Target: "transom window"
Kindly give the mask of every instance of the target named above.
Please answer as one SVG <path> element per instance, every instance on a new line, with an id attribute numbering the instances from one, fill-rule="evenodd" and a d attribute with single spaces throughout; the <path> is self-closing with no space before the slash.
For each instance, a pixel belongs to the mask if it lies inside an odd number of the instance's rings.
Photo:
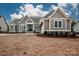
<path id="1" fill-rule="evenodd" d="M 54 23 L 55 26 L 53 27 L 57 28 L 61 28 L 62 26 L 62 21 L 60 20 L 55 20 Z"/>

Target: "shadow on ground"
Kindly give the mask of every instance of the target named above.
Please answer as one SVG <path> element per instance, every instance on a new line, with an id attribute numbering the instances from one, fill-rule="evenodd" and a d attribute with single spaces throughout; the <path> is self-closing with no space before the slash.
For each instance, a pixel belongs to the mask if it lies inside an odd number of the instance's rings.
<path id="1" fill-rule="evenodd" d="M 38 34 L 35 36 L 42 37 L 53 38 L 79 38 L 79 36 L 73 35 L 46 35 L 42 34 Z"/>

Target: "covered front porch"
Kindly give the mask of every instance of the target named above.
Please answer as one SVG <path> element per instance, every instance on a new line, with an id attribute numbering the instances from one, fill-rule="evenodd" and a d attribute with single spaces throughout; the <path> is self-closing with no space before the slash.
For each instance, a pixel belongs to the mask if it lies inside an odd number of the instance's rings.
<path id="1" fill-rule="evenodd" d="M 19 32 L 34 32 L 34 24 L 32 23 L 28 23 L 26 24 L 20 24 L 19 27 Z"/>

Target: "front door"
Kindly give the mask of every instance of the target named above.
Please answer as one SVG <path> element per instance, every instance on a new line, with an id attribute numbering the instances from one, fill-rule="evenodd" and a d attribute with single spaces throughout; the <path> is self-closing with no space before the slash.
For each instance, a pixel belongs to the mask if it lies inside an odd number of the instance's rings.
<path id="1" fill-rule="evenodd" d="M 27 24 L 27 28 L 28 30 L 26 31 L 30 32 L 33 32 L 33 24 Z"/>

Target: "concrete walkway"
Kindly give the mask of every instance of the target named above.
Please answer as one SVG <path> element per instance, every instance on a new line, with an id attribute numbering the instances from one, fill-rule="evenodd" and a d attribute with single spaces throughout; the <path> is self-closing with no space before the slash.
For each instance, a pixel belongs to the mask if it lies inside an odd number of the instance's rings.
<path id="1" fill-rule="evenodd" d="M 0 34 L 0 36 L 5 36 L 10 34 Z"/>
<path id="2" fill-rule="evenodd" d="M 36 33 L 21 33 L 9 34 L 5 34 L 1 33 L 0 36 L 4 36 L 11 35 L 29 35 L 27 36 L 31 35 L 34 36 L 32 35 L 36 35 Z"/>

